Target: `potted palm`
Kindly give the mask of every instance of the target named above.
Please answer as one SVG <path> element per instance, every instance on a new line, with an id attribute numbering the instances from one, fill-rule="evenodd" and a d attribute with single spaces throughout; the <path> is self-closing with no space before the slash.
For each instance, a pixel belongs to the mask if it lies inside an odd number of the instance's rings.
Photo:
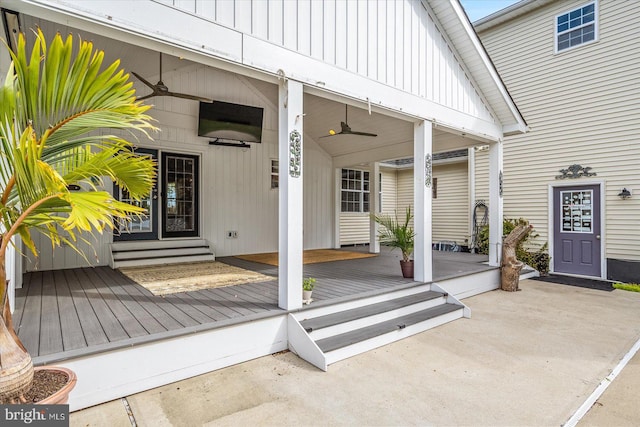
<path id="1" fill-rule="evenodd" d="M 374 215 L 374 220 L 383 227 L 379 231 L 379 239 L 380 243 L 394 248 L 399 248 L 402 253 L 402 259 L 400 262 L 403 277 L 408 278 L 413 278 L 413 260 L 410 260 L 410 257 L 413 252 L 415 233 L 413 228 L 409 225 L 412 218 L 411 208 L 407 206 L 405 217 L 402 222 L 398 219 L 397 212 L 393 217 L 389 215 Z"/>
<path id="2" fill-rule="evenodd" d="M 78 239 L 84 240 L 83 233 L 99 232 L 114 226 L 114 220 L 125 220 L 144 213 L 142 209 L 119 201 L 100 187 L 104 178 L 114 181 L 137 200 L 149 193 L 155 178 L 155 166 L 152 161 L 133 153 L 131 143 L 108 132 L 107 128 L 134 131 L 144 134 L 154 128 L 146 112 L 150 107 L 137 100 L 128 75 L 119 68 L 119 61 L 103 68 L 103 52 L 94 50 L 92 43 L 82 42 L 74 47 L 72 35 L 63 40 L 58 33 L 47 46 L 43 33 L 38 29 L 29 54 L 24 35 L 19 35 L 15 52 L 10 51 L 12 64 L 0 89 L 0 228 L 0 300 L 2 307 L 0 322 L 0 403 L 25 403 L 25 393 L 31 389 L 34 373 L 32 359 L 14 331 L 8 302 L 5 257 L 13 236 L 19 235 L 26 247 L 37 255 L 37 250 L 31 236 L 32 231 L 42 232 L 56 245 L 65 244 L 75 248 Z M 72 386 L 75 379 L 74 373 L 62 371 Z M 41 402 L 60 403 L 57 392 L 53 402 L 46 399 Z"/>

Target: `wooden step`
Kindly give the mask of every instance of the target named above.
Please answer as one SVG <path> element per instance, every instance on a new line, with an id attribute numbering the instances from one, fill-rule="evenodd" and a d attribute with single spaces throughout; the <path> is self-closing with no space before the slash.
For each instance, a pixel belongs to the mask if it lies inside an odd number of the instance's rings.
<path id="1" fill-rule="evenodd" d="M 351 301 L 348 305 L 340 304 L 289 314 L 288 332 L 290 349 L 304 359 L 321 369 L 327 371 L 329 365 L 336 362 L 430 329 L 463 317 L 470 317 L 470 310 L 456 298 L 438 285 L 427 283 L 404 289 L 389 291 L 383 294 L 357 301 Z"/>
<path id="2" fill-rule="evenodd" d="M 180 263 L 187 263 L 209 261 L 214 261 L 215 257 L 207 241 L 203 239 L 186 239 L 184 240 L 144 241 L 120 242 L 116 242 L 111 245 L 111 264 L 112 268 L 173 264 Z"/>
<path id="3" fill-rule="evenodd" d="M 349 322 L 360 319 L 395 310 L 415 304 L 440 298 L 447 296 L 443 293 L 434 291 L 428 291 L 420 293 L 406 296 L 383 302 L 372 304 L 349 310 L 330 314 L 310 319 L 304 320 L 300 322 L 303 327 L 308 333 L 339 324 Z"/>
<path id="4" fill-rule="evenodd" d="M 326 353 L 352 345 L 392 332 L 404 329 L 408 327 L 458 310 L 462 311 L 463 307 L 455 304 L 444 304 L 439 306 L 420 311 L 366 327 L 316 341 L 316 343 L 321 350 Z"/>
<path id="5" fill-rule="evenodd" d="M 113 268 L 116 269 L 126 267 L 148 266 L 155 265 L 162 265 L 184 263 L 189 263 L 211 261 L 215 261 L 214 255 L 210 254 L 208 255 L 186 256 L 140 259 L 130 260 L 114 261 Z"/>

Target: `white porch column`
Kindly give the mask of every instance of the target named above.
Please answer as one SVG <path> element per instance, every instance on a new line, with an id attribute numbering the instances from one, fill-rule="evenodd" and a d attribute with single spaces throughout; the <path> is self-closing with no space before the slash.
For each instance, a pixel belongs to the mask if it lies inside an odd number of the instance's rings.
<path id="1" fill-rule="evenodd" d="M 373 216 L 379 214 L 381 209 L 379 196 L 380 192 L 380 166 L 379 162 L 374 162 L 370 165 L 369 174 L 369 202 L 370 212 Z M 378 224 L 371 215 L 370 222 L 370 229 L 369 252 L 372 253 L 380 253 L 380 244 L 378 238 Z"/>
<path id="2" fill-rule="evenodd" d="M 468 231 L 469 235 L 468 245 L 470 246 L 473 241 L 474 227 L 475 225 L 473 216 L 476 199 L 475 164 L 475 147 L 469 147 L 468 150 L 468 189 L 469 197 L 468 201 L 469 205 L 469 215 L 468 219 L 469 225 Z"/>
<path id="3" fill-rule="evenodd" d="M 303 85 L 299 82 L 285 79 L 279 87 L 279 129 L 278 133 L 279 149 L 279 263 L 278 271 L 279 294 L 279 307 L 288 310 L 302 307 L 303 251 L 303 173 L 302 169 L 303 161 L 302 157 L 303 113 Z"/>
<path id="4" fill-rule="evenodd" d="M 490 145 L 489 156 L 489 265 L 494 266 L 501 266 L 501 261 L 503 226 L 502 169 L 503 171 L 503 147 L 502 142 L 495 142 Z"/>
<path id="5" fill-rule="evenodd" d="M 422 121 L 414 124 L 414 228 L 416 233 L 414 251 L 414 280 L 422 282 L 431 282 L 433 277 L 432 266 L 432 123 L 428 121 Z M 402 218 L 402 213 L 397 214 Z"/>

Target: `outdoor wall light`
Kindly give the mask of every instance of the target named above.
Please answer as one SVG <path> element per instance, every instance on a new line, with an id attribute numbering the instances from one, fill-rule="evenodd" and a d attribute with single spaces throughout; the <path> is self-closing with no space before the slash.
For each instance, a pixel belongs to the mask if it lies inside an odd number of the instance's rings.
<path id="1" fill-rule="evenodd" d="M 631 191 L 624 187 L 618 195 L 620 198 L 624 200 L 630 198 L 632 194 L 631 195 Z"/>

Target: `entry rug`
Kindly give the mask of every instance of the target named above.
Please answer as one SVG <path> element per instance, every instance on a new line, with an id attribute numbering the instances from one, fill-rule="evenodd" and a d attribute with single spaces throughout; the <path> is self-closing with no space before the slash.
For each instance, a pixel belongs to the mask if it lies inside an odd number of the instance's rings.
<path id="1" fill-rule="evenodd" d="M 305 250 L 303 253 L 303 264 L 309 264 L 346 260 L 374 257 L 377 255 L 376 254 L 332 249 L 319 249 L 315 250 Z M 278 266 L 278 255 L 277 251 L 272 253 L 268 253 L 244 255 L 236 255 L 235 257 L 244 260 L 266 264 L 274 266 Z"/>
<path id="2" fill-rule="evenodd" d="M 155 295 L 163 295 L 236 285 L 241 284 L 273 280 L 273 277 L 240 268 L 216 261 L 209 262 L 187 263 L 157 266 L 133 267 L 120 268 L 120 271 L 135 282 L 147 289 Z"/>
<path id="3" fill-rule="evenodd" d="M 610 292 L 614 290 L 612 283 L 598 280 L 568 276 L 556 275 L 550 274 L 552 275 L 529 278 L 530 280 L 534 280 L 557 284 L 561 284 L 605 291 Z"/>

